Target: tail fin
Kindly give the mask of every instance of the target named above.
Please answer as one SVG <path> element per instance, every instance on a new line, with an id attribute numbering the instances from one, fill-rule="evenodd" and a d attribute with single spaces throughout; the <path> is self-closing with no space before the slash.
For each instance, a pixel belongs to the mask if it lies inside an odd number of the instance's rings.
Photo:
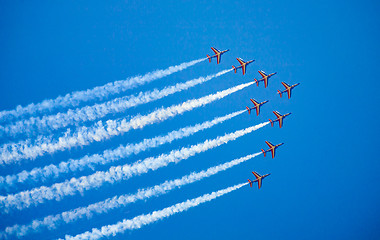
<path id="1" fill-rule="evenodd" d="M 211 58 L 208 54 L 207 56 L 208 57 L 210 64 L 211 62 Z"/>
<path id="2" fill-rule="evenodd" d="M 256 81 L 257 86 L 259 86 L 259 81 L 258 80 L 254 78 L 255 83 Z"/>
<path id="3" fill-rule="evenodd" d="M 263 153 L 264 157 L 266 157 L 266 153 L 262 148 L 261 150 Z"/>
<path id="4" fill-rule="evenodd" d="M 269 120 L 270 121 L 272 128 L 273 126 L 273 122 L 270 118 Z"/>
<path id="5" fill-rule="evenodd" d="M 249 114 L 251 113 L 251 109 L 250 108 L 246 106 L 247 109 Z"/>
<path id="6" fill-rule="evenodd" d="M 250 187 L 252 187 L 252 183 L 253 183 L 249 178 L 248 181 L 250 185 Z"/>
<path id="7" fill-rule="evenodd" d="M 235 74 L 237 71 L 237 70 L 235 66 L 232 66 L 232 69 L 233 67 Z"/>
<path id="8" fill-rule="evenodd" d="M 276 90 L 278 91 L 278 95 L 279 93 L 281 98 L 282 98 L 282 92 L 280 90 Z"/>

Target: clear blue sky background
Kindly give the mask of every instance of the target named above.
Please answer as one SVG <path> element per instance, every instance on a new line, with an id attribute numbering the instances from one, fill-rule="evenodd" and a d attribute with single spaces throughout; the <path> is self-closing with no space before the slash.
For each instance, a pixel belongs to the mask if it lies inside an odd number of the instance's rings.
<path id="1" fill-rule="evenodd" d="M 114 147 L 122 143 L 134 142 L 245 108 L 251 97 L 261 100 L 270 100 L 259 117 L 245 114 L 218 126 L 190 137 L 115 163 L 121 164 L 193 144 L 265 121 L 273 116 L 272 111 L 291 112 L 282 129 L 266 127 L 226 145 L 195 156 L 185 161 L 125 182 L 106 186 L 57 202 L 51 202 L 20 212 L 0 216 L 0 228 L 17 223 L 24 224 L 34 219 L 98 201 L 117 194 L 131 193 L 142 187 L 150 186 L 256 152 L 265 147 L 265 139 L 275 143 L 284 142 L 275 159 L 259 157 L 203 181 L 183 187 L 163 196 L 134 204 L 110 213 L 64 226 L 52 231 L 29 235 L 29 239 L 47 239 L 71 235 L 163 208 L 173 204 L 242 182 L 253 177 L 251 171 L 273 174 L 264 181 L 262 189 L 246 187 L 216 200 L 135 231 L 117 235 L 115 239 L 338 239 L 379 239 L 380 166 L 378 154 L 379 116 L 379 84 L 377 73 L 379 65 L 379 20 L 380 4 L 376 1 L 266 1 L 226 1 L 157 1 L 153 2 L 135 1 L 106 3 L 102 1 L 74 1 L 54 2 L 2 1 L 0 10 L 0 110 L 4 110 L 85 89 L 199 58 L 211 53 L 210 46 L 231 50 L 223 56 L 221 64 L 204 62 L 188 69 L 126 93 L 130 94 L 171 84 L 214 73 L 237 64 L 236 57 L 257 60 L 248 67 L 246 75 L 231 73 L 185 92 L 135 108 L 114 117 L 148 113 L 157 107 L 166 106 L 215 92 L 259 77 L 257 70 L 279 73 L 270 80 L 268 88 L 253 86 L 207 106 L 163 122 L 93 145 L 39 158 L 35 161 L 0 169 L 2 175 L 76 157 Z M 275 91 L 282 88 L 281 81 L 302 84 L 294 90 L 292 99 L 280 98 Z"/>

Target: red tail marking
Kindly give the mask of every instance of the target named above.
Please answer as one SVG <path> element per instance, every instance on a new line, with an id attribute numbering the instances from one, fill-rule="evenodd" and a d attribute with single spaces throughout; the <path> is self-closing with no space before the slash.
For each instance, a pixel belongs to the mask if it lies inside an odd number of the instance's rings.
<path id="1" fill-rule="evenodd" d="M 258 80 L 254 78 L 255 83 L 256 81 L 257 86 L 259 86 L 259 81 Z"/>
<path id="2" fill-rule="evenodd" d="M 261 149 L 261 150 L 263 153 L 264 157 L 266 157 L 266 153 L 265 150 Z"/>
<path id="3" fill-rule="evenodd" d="M 251 188 L 252 186 L 252 182 L 249 178 L 248 181 L 250 185 Z"/>
<path id="4" fill-rule="evenodd" d="M 250 108 L 246 106 L 247 109 L 249 114 L 251 113 L 251 109 Z"/>
<path id="5" fill-rule="evenodd" d="M 232 66 L 232 69 L 233 67 L 235 74 L 237 71 L 237 70 L 235 66 Z"/>
<path id="6" fill-rule="evenodd" d="M 270 118 L 269 120 L 270 121 L 272 128 L 273 126 L 273 122 Z"/>
<path id="7" fill-rule="evenodd" d="M 282 97 L 282 92 L 279 90 L 277 90 L 280 95 L 281 99 Z"/>
<path id="8" fill-rule="evenodd" d="M 207 56 L 208 57 L 210 64 L 211 62 L 211 58 L 208 54 Z"/>

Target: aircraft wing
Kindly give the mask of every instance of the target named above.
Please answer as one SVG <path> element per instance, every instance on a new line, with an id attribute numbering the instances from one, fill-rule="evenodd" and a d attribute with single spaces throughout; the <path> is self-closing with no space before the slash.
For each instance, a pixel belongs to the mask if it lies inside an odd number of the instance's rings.
<path id="1" fill-rule="evenodd" d="M 260 190 L 262 183 L 262 179 L 260 177 L 258 180 L 258 187 Z"/>
<path id="2" fill-rule="evenodd" d="M 279 127 L 281 128 L 283 124 L 283 121 L 282 120 L 284 119 L 280 118 L 279 121 Z"/>
<path id="3" fill-rule="evenodd" d="M 221 63 L 220 62 L 221 56 L 221 54 L 217 54 L 216 59 L 217 57 L 217 64 Z"/>
<path id="4" fill-rule="evenodd" d="M 265 143 L 270 147 L 268 148 L 273 148 L 275 146 L 273 144 L 268 141 L 265 141 Z"/>
<path id="5" fill-rule="evenodd" d="M 291 97 L 291 88 L 288 88 L 287 91 L 288 95 L 288 99 L 292 98 Z"/>
<path id="6" fill-rule="evenodd" d="M 250 99 L 252 103 L 256 106 L 258 105 L 258 102 L 253 99 Z"/>
<path id="7" fill-rule="evenodd" d="M 275 111 L 272 112 L 277 116 L 275 117 L 280 118 L 282 116 L 279 112 Z"/>
<path id="8" fill-rule="evenodd" d="M 275 156 L 275 148 L 273 148 L 271 149 L 272 155 L 272 160 Z"/>
<path id="9" fill-rule="evenodd" d="M 258 71 L 260 75 L 264 78 L 266 77 L 266 74 L 264 72 L 260 71 Z"/>
<path id="10" fill-rule="evenodd" d="M 265 89 L 268 85 L 268 78 L 263 78 L 265 87 Z"/>
<path id="11" fill-rule="evenodd" d="M 290 87 L 287 83 L 283 82 L 280 83 L 286 88 L 286 89 Z"/>
<path id="12" fill-rule="evenodd" d="M 237 58 L 238 62 L 242 65 L 245 63 L 241 58 Z"/>
<path id="13" fill-rule="evenodd" d="M 218 54 L 220 51 L 213 47 L 210 48 L 214 51 L 215 54 Z"/>
<path id="14" fill-rule="evenodd" d="M 254 171 L 252 172 L 253 174 L 256 178 L 257 179 L 255 180 L 260 179 L 261 176 L 259 176 L 261 175 L 256 172 Z"/>

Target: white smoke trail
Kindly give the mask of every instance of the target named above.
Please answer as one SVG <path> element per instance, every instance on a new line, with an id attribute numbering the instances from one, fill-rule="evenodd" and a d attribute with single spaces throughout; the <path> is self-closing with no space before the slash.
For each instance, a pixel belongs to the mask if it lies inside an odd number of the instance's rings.
<path id="1" fill-rule="evenodd" d="M 166 181 L 164 183 L 148 188 L 140 189 L 134 194 L 127 194 L 106 199 L 106 200 L 91 204 L 85 207 L 81 207 L 54 215 L 50 215 L 40 220 L 35 220 L 31 223 L 26 225 L 15 225 L 11 227 L 7 227 L 2 234 L 5 236 L 15 235 L 19 238 L 26 235 L 31 232 L 35 232 L 39 231 L 44 227 L 51 229 L 57 228 L 61 224 L 66 223 L 71 223 L 83 218 L 91 219 L 94 214 L 103 214 L 108 212 L 111 210 L 123 207 L 139 200 L 145 200 L 153 197 L 157 197 L 163 195 L 176 188 L 179 188 L 183 186 L 203 179 L 215 175 L 220 172 L 227 170 L 235 166 L 251 159 L 261 154 L 261 152 L 255 154 L 251 154 L 241 158 L 233 160 L 229 162 L 212 167 L 197 173 L 194 172 L 177 179 Z"/>
<path id="2" fill-rule="evenodd" d="M 149 214 L 144 214 L 137 216 L 132 219 L 124 219 L 124 220 L 112 225 L 108 225 L 104 226 L 99 229 L 93 228 L 91 232 L 89 231 L 73 236 L 66 235 L 64 239 L 91 239 L 93 240 L 110 236 L 114 236 L 118 233 L 122 233 L 128 230 L 138 229 L 144 226 L 163 219 L 173 215 L 177 213 L 183 212 L 193 207 L 195 207 L 203 203 L 208 202 L 240 188 L 248 184 L 249 183 L 242 183 L 231 187 L 214 192 L 192 199 L 185 201 L 163 209 L 158 211 L 155 211 Z"/>
<path id="3" fill-rule="evenodd" d="M 268 121 L 263 123 L 230 133 L 192 146 L 178 150 L 173 150 L 167 154 L 162 154 L 156 157 L 150 157 L 143 160 L 140 160 L 134 163 L 111 167 L 108 171 L 98 171 L 94 174 L 77 178 L 72 178 L 61 183 L 56 183 L 48 187 L 44 186 L 24 191 L 14 194 L 9 194 L 6 196 L 0 196 L 0 211 L 7 212 L 15 208 L 20 210 L 31 206 L 32 205 L 36 206 L 48 200 L 54 200 L 59 201 L 64 197 L 78 193 L 83 193 L 84 191 L 99 187 L 105 183 L 113 184 L 113 183 L 129 179 L 129 178 L 146 173 L 151 170 L 153 171 L 166 166 L 170 163 L 177 163 L 192 156 L 227 143 L 263 127 L 270 123 Z"/>
<path id="4" fill-rule="evenodd" d="M 204 58 L 195 60 L 167 68 L 167 69 L 150 72 L 142 76 L 137 76 L 123 80 L 116 81 L 100 86 L 82 91 L 78 91 L 67 94 L 64 96 L 60 96 L 55 99 L 48 99 L 36 104 L 32 103 L 24 107 L 20 105 L 12 110 L 5 110 L 0 112 L 0 121 L 9 120 L 20 117 L 27 114 L 33 115 L 34 114 L 44 112 L 48 112 L 58 108 L 73 107 L 77 106 L 82 103 L 94 100 L 101 100 L 115 94 L 121 93 L 127 90 L 164 77 L 183 70 L 198 63 L 205 61 L 208 58 Z"/>
<path id="5" fill-rule="evenodd" d="M 163 121 L 167 119 L 210 103 L 223 98 L 235 92 L 243 89 L 253 84 L 255 82 L 249 82 L 212 94 L 196 99 L 192 99 L 182 103 L 165 108 L 158 109 L 147 115 L 137 115 L 129 120 L 125 119 L 119 120 L 109 120 L 105 123 L 99 121 L 91 127 L 82 127 L 73 133 L 67 132 L 57 140 L 53 140 L 52 137 L 42 137 L 38 139 L 32 144 L 28 141 L 23 141 L 19 143 L 9 144 L 5 144 L 0 150 L 0 165 L 15 163 L 23 159 L 33 159 L 44 154 L 49 153 L 51 154 L 57 151 L 62 151 L 74 147 L 88 145 L 94 141 L 98 142 L 116 136 L 134 129 L 143 128 L 144 126 Z"/>
<path id="6" fill-rule="evenodd" d="M 78 171 L 82 171 L 88 168 L 94 169 L 96 165 L 104 165 L 127 157 L 133 154 L 137 154 L 142 151 L 162 145 L 191 135 L 199 131 L 209 128 L 239 115 L 247 110 L 242 110 L 224 116 L 213 119 L 213 120 L 175 130 L 163 136 L 159 136 L 149 139 L 145 139 L 138 143 L 125 145 L 111 150 L 106 150 L 101 154 L 87 155 L 79 159 L 71 159 L 68 161 L 59 163 L 59 165 L 51 164 L 42 168 L 35 168 L 30 171 L 23 171 L 17 174 L 5 176 L 6 177 L 0 176 L 0 188 L 4 188 L 8 189 L 14 187 L 19 184 L 26 183 L 30 184 L 34 182 L 44 181 L 50 178 L 57 178 L 60 174 Z"/>
<path id="7" fill-rule="evenodd" d="M 28 119 L 19 121 L 6 126 L 0 126 L 0 135 L 3 134 L 14 137 L 19 134 L 32 134 L 38 132 L 43 132 L 55 130 L 66 127 L 70 125 L 76 125 L 83 122 L 92 121 L 102 118 L 109 114 L 113 114 L 122 112 L 129 108 L 154 101 L 175 93 L 182 91 L 203 83 L 232 71 L 232 69 L 228 69 L 205 77 L 200 77 L 196 79 L 190 80 L 184 83 L 178 83 L 160 90 L 154 89 L 153 91 L 141 92 L 137 95 L 128 96 L 114 99 L 106 102 L 83 107 L 82 108 L 70 109 L 65 113 L 57 113 L 57 114 L 40 117 L 32 117 Z"/>

